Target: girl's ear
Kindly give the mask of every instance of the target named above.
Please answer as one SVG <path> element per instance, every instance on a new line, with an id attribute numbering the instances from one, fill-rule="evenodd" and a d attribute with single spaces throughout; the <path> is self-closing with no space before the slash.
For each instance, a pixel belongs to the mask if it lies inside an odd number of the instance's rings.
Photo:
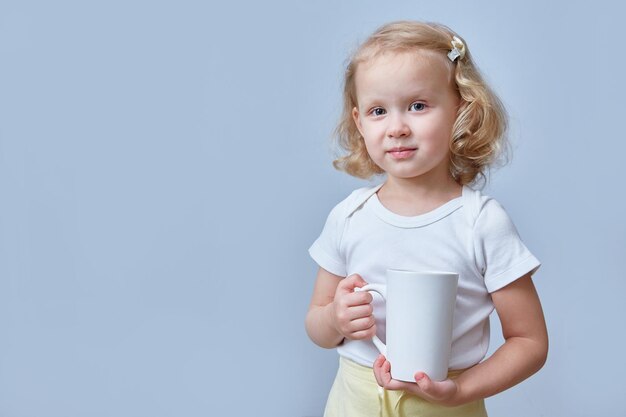
<path id="1" fill-rule="evenodd" d="M 352 110 L 352 116 L 356 126 L 361 136 L 363 136 L 361 123 L 360 118 L 360 114 L 356 106 Z"/>

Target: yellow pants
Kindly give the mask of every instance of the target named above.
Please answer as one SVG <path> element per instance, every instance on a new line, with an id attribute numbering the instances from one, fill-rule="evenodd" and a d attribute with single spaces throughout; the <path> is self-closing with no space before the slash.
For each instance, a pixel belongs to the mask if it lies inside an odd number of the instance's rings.
<path id="1" fill-rule="evenodd" d="M 400 391 L 392 391 L 383 389 L 377 384 L 372 368 L 360 365 L 348 359 L 340 357 L 339 369 L 327 401 L 324 417 L 448 417 L 487 417 L 484 401 L 480 400 L 457 407 L 447 407 L 431 403 L 416 396 Z M 457 376 L 461 373 L 452 371 L 449 375 L 450 379 Z"/>

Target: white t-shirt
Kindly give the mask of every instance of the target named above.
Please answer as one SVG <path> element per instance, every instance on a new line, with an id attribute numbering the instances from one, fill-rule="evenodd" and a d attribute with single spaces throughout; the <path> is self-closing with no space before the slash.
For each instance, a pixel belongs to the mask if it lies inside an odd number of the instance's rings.
<path id="1" fill-rule="evenodd" d="M 381 204 L 376 193 L 380 186 L 358 189 L 332 209 L 321 234 L 308 251 L 320 267 L 336 275 L 345 277 L 358 272 L 367 283 L 385 283 L 386 269 L 455 271 L 459 273 L 458 293 L 455 309 L 450 364 L 450 369 L 463 369 L 475 365 L 485 357 L 489 342 L 489 316 L 494 308 L 490 294 L 528 273 L 532 273 L 541 265 L 522 242 L 512 221 L 500 204 L 493 199 L 464 185 L 461 197 L 452 200 L 430 212 L 414 217 L 401 216 L 390 211 Z M 379 353 L 371 340 L 346 340 L 337 349 L 339 354 L 363 365 L 371 367 Z M 383 300 L 375 294 L 373 304 L 378 336 L 385 342 L 385 309 Z"/>

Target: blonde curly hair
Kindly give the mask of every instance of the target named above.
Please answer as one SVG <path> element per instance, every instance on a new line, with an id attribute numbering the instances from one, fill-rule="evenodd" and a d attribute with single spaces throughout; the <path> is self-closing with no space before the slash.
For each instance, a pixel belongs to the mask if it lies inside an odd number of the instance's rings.
<path id="1" fill-rule="evenodd" d="M 485 179 L 489 167 L 506 155 L 509 147 L 505 134 L 507 130 L 507 114 L 500 100 L 485 83 L 466 46 L 464 56 L 458 58 L 455 62 L 445 59 L 451 70 L 461 100 L 455 123 L 451 132 L 450 149 L 450 173 L 457 183 L 463 185 L 476 183 Z M 352 111 L 357 105 L 355 81 L 356 70 L 359 65 L 387 52 L 404 52 L 414 50 L 430 50 L 446 55 L 451 49 L 453 36 L 458 37 L 467 45 L 463 39 L 449 28 L 440 24 L 409 21 L 399 21 L 384 25 L 375 32 L 358 48 L 349 61 L 345 72 L 343 98 L 343 108 L 341 118 L 335 131 L 338 143 L 347 153 L 332 162 L 334 167 L 358 178 L 368 178 L 384 172 L 370 157 L 352 116 Z"/>

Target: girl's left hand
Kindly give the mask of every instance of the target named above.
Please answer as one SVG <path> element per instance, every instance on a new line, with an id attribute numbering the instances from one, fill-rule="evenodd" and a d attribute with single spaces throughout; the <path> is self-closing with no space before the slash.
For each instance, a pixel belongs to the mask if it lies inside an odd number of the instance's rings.
<path id="1" fill-rule="evenodd" d="M 405 382 L 392 379 L 390 372 L 391 366 L 390 362 L 386 360 L 385 356 L 380 355 L 374 363 L 374 373 L 377 381 L 380 386 L 388 390 L 402 390 L 420 397 L 434 403 L 449 406 L 458 405 L 454 402 L 459 390 L 456 382 L 450 379 L 442 381 L 433 381 L 423 372 L 417 372 L 415 375 L 416 383 Z"/>

